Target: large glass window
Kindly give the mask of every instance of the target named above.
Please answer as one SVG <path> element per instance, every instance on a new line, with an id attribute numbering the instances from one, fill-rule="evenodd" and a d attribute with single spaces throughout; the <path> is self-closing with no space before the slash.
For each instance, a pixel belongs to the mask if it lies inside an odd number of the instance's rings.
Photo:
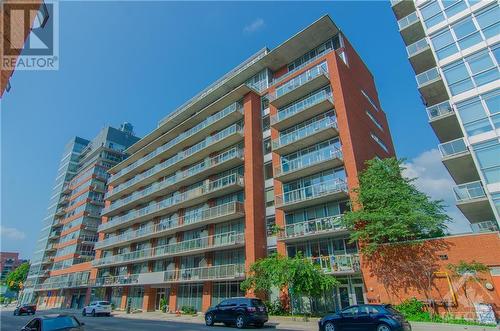
<path id="1" fill-rule="evenodd" d="M 479 144 L 473 145 L 473 148 L 486 181 L 489 184 L 496 183 L 500 182 L 500 141 L 497 139 L 489 141 Z"/>
<path id="2" fill-rule="evenodd" d="M 500 128 L 500 89 L 468 100 L 467 100 L 457 105 L 457 110 L 466 132 L 468 136 L 472 136 L 493 130 L 493 128 Z"/>

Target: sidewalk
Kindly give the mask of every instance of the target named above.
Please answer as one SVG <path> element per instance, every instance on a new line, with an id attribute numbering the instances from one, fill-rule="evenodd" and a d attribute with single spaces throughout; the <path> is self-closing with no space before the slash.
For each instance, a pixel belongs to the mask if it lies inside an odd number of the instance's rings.
<path id="1" fill-rule="evenodd" d="M 128 314 L 123 311 L 113 311 L 112 315 L 118 318 L 129 319 L 134 319 L 162 321 L 167 321 L 204 324 L 204 318 L 202 313 L 195 316 L 187 315 L 182 315 L 178 316 L 174 314 L 158 312 L 146 312 L 132 313 Z M 279 326 L 280 329 L 303 331 L 309 331 L 318 329 L 317 323 L 320 318 L 309 318 L 309 321 L 304 322 L 301 317 L 292 318 L 292 317 L 271 316 L 267 324 L 271 326 Z M 500 330 L 500 327 L 489 327 L 449 324 L 432 323 L 411 322 L 413 331 L 460 331 L 464 330 L 471 331 L 493 331 Z M 43 311 L 47 313 L 66 313 L 80 315 L 82 310 L 68 309 L 51 309 Z"/>

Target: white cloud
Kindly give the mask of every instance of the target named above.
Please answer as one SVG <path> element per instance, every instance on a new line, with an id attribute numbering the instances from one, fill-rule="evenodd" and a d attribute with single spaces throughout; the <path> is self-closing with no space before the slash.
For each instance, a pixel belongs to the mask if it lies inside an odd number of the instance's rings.
<path id="1" fill-rule="evenodd" d="M 455 204 L 455 200 L 452 189 L 455 184 L 441 160 L 441 156 L 437 148 L 424 152 L 412 159 L 407 161 L 404 165 L 407 168 L 404 173 L 405 176 L 412 178 L 417 177 L 415 184 L 419 190 L 423 191 L 433 199 L 439 199 L 444 200 L 444 204 L 447 205 L 447 213 L 453 220 L 447 225 L 451 233 L 457 233 L 470 232 L 471 229 L 468 221 L 458 209 Z"/>
<path id="2" fill-rule="evenodd" d="M 265 26 L 265 23 L 263 19 L 261 18 L 257 18 L 249 24 L 244 27 L 243 30 L 244 32 L 249 33 L 253 33 L 261 29 Z"/>
<path id="3" fill-rule="evenodd" d="M 25 233 L 15 228 L 1 226 L 0 224 L 0 237 L 15 240 L 20 240 L 25 239 L 26 235 Z"/>

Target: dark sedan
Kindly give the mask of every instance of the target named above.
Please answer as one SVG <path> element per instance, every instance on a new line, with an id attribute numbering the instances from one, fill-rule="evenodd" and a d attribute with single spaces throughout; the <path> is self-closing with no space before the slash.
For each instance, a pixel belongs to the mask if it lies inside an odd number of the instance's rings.
<path id="1" fill-rule="evenodd" d="M 27 304 L 23 304 L 16 307 L 14 311 L 14 315 L 31 314 L 35 314 L 36 310 L 36 305 Z"/>
<path id="2" fill-rule="evenodd" d="M 260 299 L 254 298 L 248 298 L 242 297 L 240 298 L 233 298 L 222 301 L 221 303 L 213 307 L 210 307 L 205 314 L 205 322 L 207 326 L 212 326 L 216 323 L 221 322 L 227 325 L 234 325 L 240 329 L 245 327 L 251 324 L 258 328 L 262 327 L 268 320 L 267 310 L 264 304 Z"/>
<path id="3" fill-rule="evenodd" d="M 82 331 L 84 330 L 84 323 L 78 321 L 75 317 L 71 315 L 61 314 L 52 314 L 34 318 L 27 323 L 20 331 Z"/>
<path id="4" fill-rule="evenodd" d="M 411 331 L 411 326 L 400 313 L 389 305 L 355 305 L 347 308 L 337 313 L 330 314 L 322 318 L 319 322 L 319 330 L 322 331 Z"/>

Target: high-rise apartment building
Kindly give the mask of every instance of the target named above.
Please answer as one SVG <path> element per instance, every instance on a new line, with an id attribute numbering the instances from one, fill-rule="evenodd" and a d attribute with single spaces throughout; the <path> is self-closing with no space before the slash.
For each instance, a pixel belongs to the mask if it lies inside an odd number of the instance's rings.
<path id="1" fill-rule="evenodd" d="M 449 1 L 439 0 L 427 1 L 391 0 L 392 8 L 398 22 L 399 30 L 406 46 L 409 60 L 416 74 L 417 85 L 428 113 L 429 121 L 440 142 L 439 148 L 443 162 L 457 185 L 454 190 L 458 207 L 470 222 L 474 231 L 498 230 L 500 218 L 500 46 L 500 11 L 498 1 L 475 1 L 471 0 Z"/>
<path id="2" fill-rule="evenodd" d="M 59 167 L 49 204 L 47 216 L 43 221 L 40 237 L 37 242 L 23 295 L 22 302 L 28 302 L 36 300 L 39 305 L 54 306 L 60 305 L 66 299 L 74 308 L 82 305 L 87 293 L 87 287 L 91 267 L 90 262 L 95 256 L 94 246 L 97 239 L 97 228 L 101 223 L 100 214 L 104 204 L 104 197 L 108 175 L 107 171 L 125 158 L 125 149 L 139 140 L 134 135 L 130 123 L 124 123 L 120 129 L 105 126 L 92 141 L 77 137 L 73 138 L 66 146 Z"/>
<path id="3" fill-rule="evenodd" d="M 20 265 L 25 262 L 27 262 L 27 260 L 19 259 L 19 253 L 15 252 L 0 252 L 0 281 L 4 281 L 9 273 L 15 269 Z"/>
<path id="4" fill-rule="evenodd" d="M 327 15 L 272 50 L 264 48 L 164 118 L 153 131 L 126 150 L 129 157 L 109 170 L 108 191 L 105 196 L 106 206 L 103 211 L 92 274 L 92 295 L 112 302 L 116 307 L 149 310 L 160 309 L 160 298 L 166 298 L 171 312 L 187 305 L 201 311 L 227 297 L 244 295 L 239 286 L 251 264 L 271 251 L 293 256 L 299 252 L 339 279 L 342 285 L 315 302 L 317 310 L 364 302 L 366 298 L 356 245 L 348 242 L 348 234 L 339 224 L 338 218 L 347 208 L 351 189 L 358 185 L 358 175 L 368 159 L 394 156 L 394 150 L 385 114 L 380 105 L 372 75 L 348 41 Z"/>

